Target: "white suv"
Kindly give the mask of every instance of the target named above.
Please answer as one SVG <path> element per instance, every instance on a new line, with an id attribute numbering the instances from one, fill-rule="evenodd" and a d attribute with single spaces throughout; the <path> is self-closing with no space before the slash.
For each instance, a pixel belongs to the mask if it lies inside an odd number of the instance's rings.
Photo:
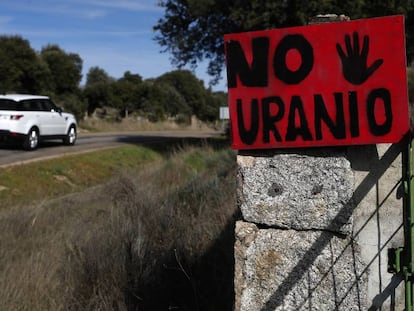
<path id="1" fill-rule="evenodd" d="M 69 113 L 65 113 L 51 101 L 50 97 L 44 96 L 16 94 L 9 94 L 7 95 L 0 95 L 0 140 L 20 139 L 23 144 L 23 148 L 27 150 L 33 150 L 37 148 L 40 140 L 53 139 L 61 139 L 65 145 L 74 145 L 77 137 L 77 123 L 75 117 Z"/>

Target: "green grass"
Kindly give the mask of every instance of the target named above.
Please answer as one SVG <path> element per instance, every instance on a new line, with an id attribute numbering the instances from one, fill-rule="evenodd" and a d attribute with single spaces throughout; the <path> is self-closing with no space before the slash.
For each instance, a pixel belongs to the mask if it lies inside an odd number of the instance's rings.
<path id="1" fill-rule="evenodd" d="M 237 213 L 235 190 L 235 155 L 229 148 L 187 145 L 165 145 L 146 148 L 132 146 L 1 169 L 1 185 L 14 187 L 1 192 L 0 227 L 0 297 L 2 310 L 192 310 L 231 311 L 233 304 L 233 269 L 234 223 Z M 3 206 L 5 198 L 17 205 Z M 37 199 L 28 203 L 27 196 Z M 26 196 L 18 196 L 20 192 L 25 192 Z"/>
<path id="2" fill-rule="evenodd" d="M 126 146 L 120 148 L 104 150 L 78 155 L 65 156 L 57 159 L 48 160 L 22 165 L 5 168 L 0 168 L 0 188 L 3 189 L 0 193 L 0 208 L 36 202 L 42 200 L 84 190 L 86 188 L 99 184 L 112 177 L 114 173 L 120 170 L 137 170 L 145 164 L 161 159 L 160 154 L 148 148 L 137 146 Z"/>

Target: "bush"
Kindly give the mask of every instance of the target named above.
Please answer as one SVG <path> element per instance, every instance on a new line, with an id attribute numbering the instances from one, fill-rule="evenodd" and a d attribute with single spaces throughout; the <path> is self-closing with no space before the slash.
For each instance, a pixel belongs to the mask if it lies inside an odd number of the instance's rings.
<path id="1" fill-rule="evenodd" d="M 83 100 L 78 96 L 74 94 L 64 94 L 66 95 L 62 95 L 54 97 L 53 98 L 57 106 L 63 107 L 65 111 L 69 112 L 74 114 L 78 122 L 84 118 L 85 113 L 87 105 L 86 104 L 84 100 Z"/>
<path id="2" fill-rule="evenodd" d="M 4 205 L 0 212 L 0 287 L 1 310 L 169 310 L 232 310 L 233 298 L 233 236 L 236 213 L 235 184 L 235 160 L 233 151 L 220 149 L 222 142 L 216 141 L 218 152 L 206 147 L 187 147 L 201 142 L 197 141 L 192 144 L 187 141 L 180 151 L 174 151 L 172 145 L 152 146 L 168 158 L 161 161 L 161 157 L 142 166 L 132 165 L 126 156 L 118 153 L 122 166 L 113 163 L 107 165 L 119 167 L 118 174 L 104 185 L 96 186 L 85 191 L 50 200 L 46 198 L 30 205 L 12 206 Z M 135 154 L 135 161 L 142 163 L 144 159 Z M 55 173 L 61 174 L 61 168 Z M 80 164 L 87 164 L 83 159 Z"/>
<path id="3" fill-rule="evenodd" d="M 99 226 L 79 228 L 72 237 L 67 249 L 66 276 L 65 282 L 69 288 L 65 308 L 71 310 L 88 310 L 92 309 L 107 310 L 232 310 L 233 302 L 233 241 L 234 223 L 236 215 L 234 157 L 232 151 L 218 152 L 193 150 L 170 160 L 161 167 L 145 171 L 136 177 L 121 175 L 108 184 L 103 191 L 109 203 L 107 219 Z M 194 162 L 194 153 L 199 159 Z"/>

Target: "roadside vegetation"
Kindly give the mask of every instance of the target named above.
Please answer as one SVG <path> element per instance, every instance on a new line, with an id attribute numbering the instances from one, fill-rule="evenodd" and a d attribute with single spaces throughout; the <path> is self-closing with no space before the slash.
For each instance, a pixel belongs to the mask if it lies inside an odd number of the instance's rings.
<path id="1" fill-rule="evenodd" d="M 3 310 L 232 310 L 233 296 L 233 238 L 234 222 L 237 217 L 235 197 L 235 154 L 225 146 L 225 141 L 205 142 L 188 141 L 180 144 L 156 145 L 147 148 L 132 146 L 83 155 L 65 157 L 59 161 L 48 161 L 0 169 L 1 176 L 7 176 L 10 188 L 0 191 L 2 206 L 0 213 L 0 298 Z M 22 192 L 33 199 L 30 204 L 20 195 L 10 194 Z M 31 182 L 26 182 L 22 178 L 12 179 L 13 175 L 23 176 Z M 6 196 L 10 204 L 4 204 Z M 98 179 L 106 181 L 99 184 Z"/>
<path id="2" fill-rule="evenodd" d="M 223 124 L 229 123 L 224 121 L 220 122 L 210 123 L 203 122 L 195 118 L 192 118 L 191 124 L 180 124 L 172 120 L 167 120 L 156 122 L 152 122 L 146 119 L 134 116 L 130 116 L 118 121 L 113 121 L 97 116 L 83 119 L 79 124 L 79 131 L 84 133 L 87 132 L 95 133 L 102 132 L 117 132 L 140 131 L 175 131 L 179 130 L 200 131 L 210 131 L 214 130 L 221 131 L 223 130 Z"/>
<path id="3" fill-rule="evenodd" d="M 124 72 L 123 76 L 119 78 L 112 77 L 103 69 L 97 66 L 89 69 L 84 83 L 81 87 L 83 60 L 79 54 L 65 51 L 56 44 L 50 44 L 43 46 L 41 50 L 37 51 L 32 48 L 29 41 L 20 36 L 10 36 L 0 35 L 0 54 L 2 61 L 0 65 L 0 93 L 17 93 L 50 95 L 57 105 L 62 107 L 67 111 L 74 113 L 78 121 L 95 116 L 115 123 L 120 122 L 125 118 L 132 117 L 138 120 L 144 120 L 152 123 L 167 121 L 172 121 L 179 125 L 190 125 L 193 118 L 209 123 L 213 123 L 219 118 L 219 106 L 227 106 L 227 98 L 225 92 L 214 92 L 209 88 L 190 71 L 186 70 L 176 70 L 148 79 L 143 79 L 138 73 Z"/>
<path id="4" fill-rule="evenodd" d="M 235 220 L 239 217 L 236 206 L 235 157 L 224 141 L 173 141 L 169 144 L 146 146 L 129 146 L 21 165 L 0 168 L 0 310 L 125 310 L 156 311 L 160 310 L 231 311 L 233 304 L 233 236 Z M 112 77 L 99 66 L 90 68 L 81 87 L 83 61 L 80 55 L 64 50 L 56 44 L 48 44 L 36 52 L 24 37 L 0 35 L 0 93 L 31 93 L 51 96 L 57 105 L 76 115 L 82 131 L 101 132 L 109 131 L 174 129 L 216 126 L 220 107 L 227 105 L 227 93 L 214 92 L 188 70 L 176 70 L 148 79 L 143 79 L 140 74 L 127 71 L 119 78 Z M 225 62 L 222 34 L 303 25 L 309 17 L 322 13 L 347 13 L 352 19 L 397 14 L 405 14 L 406 24 L 409 95 L 411 106 L 414 98 L 413 41 L 414 3 L 404 6 L 394 2 L 362 1 L 350 5 L 350 1 L 339 2 L 311 0 L 298 5 L 298 1 L 261 2 L 191 1 L 165 0 L 158 3 L 165 13 L 154 27 L 156 40 L 164 50 L 170 52 L 175 66 L 193 66 L 202 61 L 209 61 L 208 71 L 215 83 L 220 78 Z"/>
<path id="5" fill-rule="evenodd" d="M 138 170 L 144 165 L 161 159 L 161 155 L 150 149 L 138 146 L 127 146 L 119 148 L 106 150 L 102 150 L 84 154 L 76 155 L 70 155 L 54 159 L 37 162 L 25 165 L 19 165 L 0 168 L 1 177 L 0 182 L 0 209 L 18 205 L 33 203 L 70 193 L 82 191 L 90 187 L 95 186 L 109 179 L 117 172 L 124 170 Z"/>

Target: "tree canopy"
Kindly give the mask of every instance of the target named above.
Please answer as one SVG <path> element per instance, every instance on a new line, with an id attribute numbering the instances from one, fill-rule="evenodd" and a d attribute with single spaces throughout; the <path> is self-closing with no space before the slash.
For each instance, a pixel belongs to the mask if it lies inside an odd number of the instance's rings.
<path id="1" fill-rule="evenodd" d="M 90 115 L 94 112 L 96 108 L 110 105 L 112 96 L 111 89 L 111 84 L 113 80 L 107 73 L 105 70 L 99 67 L 93 67 L 89 69 L 89 70 L 84 91 L 84 95 L 88 103 L 88 114 Z"/>
<path id="2" fill-rule="evenodd" d="M 119 113 L 114 119 L 125 117 L 131 113 L 155 121 L 170 118 L 189 123 L 192 115 L 196 115 L 199 119 L 211 121 L 218 119 L 219 106 L 226 105 L 226 97 L 217 97 L 211 90 L 204 88 L 204 83 L 196 78 L 192 72 L 183 70 L 171 71 L 156 78 L 144 80 L 139 74 L 126 71 L 122 77 L 118 79 L 113 78 L 103 69 L 97 66 L 90 68 L 87 74 L 85 86 L 80 86 L 82 75 L 82 59 L 78 54 L 65 51 L 55 44 L 45 45 L 39 53 L 33 49 L 28 41 L 19 36 L 0 36 L 0 93 L 11 92 L 51 95 L 57 104 L 74 113 L 80 120 L 87 111 L 90 116 L 98 108 L 110 108 L 111 112 Z"/>
<path id="3" fill-rule="evenodd" d="M 197 79 L 190 71 L 182 70 L 177 70 L 162 75 L 155 81 L 159 84 L 167 85 L 174 90 L 183 97 L 184 102 L 186 103 L 187 107 L 183 108 L 184 110 L 191 111 L 195 115 L 199 117 L 200 115 L 200 110 L 205 104 L 204 87 L 203 82 Z"/>
<path id="4" fill-rule="evenodd" d="M 19 36 L 0 36 L 0 92 L 18 92 L 55 94 L 72 93 L 77 91 L 81 79 L 82 61 L 79 55 L 72 53 L 67 53 L 61 49 L 56 45 L 49 45 L 43 48 L 40 54 L 33 50 L 28 41 Z"/>
<path id="5" fill-rule="evenodd" d="M 36 54 L 34 50 L 30 47 L 30 43 L 26 40 L 18 36 L 0 36 L 0 91 L 3 93 L 7 91 L 22 92 L 22 91 L 33 92 L 38 92 L 47 86 L 50 75 L 50 72 L 46 65 Z"/>
<path id="6" fill-rule="evenodd" d="M 142 108 L 141 101 L 142 86 L 143 78 L 138 74 L 134 74 L 127 70 L 122 77 L 116 81 L 112 87 L 114 96 L 113 103 L 120 111 L 122 116 L 128 116 L 129 112 L 138 110 Z"/>
<path id="7" fill-rule="evenodd" d="M 310 0 L 306 1 L 292 0 L 277 1 L 243 0 L 163 0 L 158 3 L 165 11 L 164 15 L 153 28 L 157 31 L 155 39 L 164 49 L 172 54 L 173 64 L 181 67 L 188 65 L 195 68 L 201 60 L 208 60 L 208 72 L 212 77 L 212 85 L 220 79 L 225 60 L 223 44 L 223 35 L 227 33 L 235 33 L 249 31 L 305 25 L 310 17 L 320 14 L 334 13 L 348 15 L 352 19 L 399 14 L 404 14 L 406 18 L 407 58 L 409 63 L 414 62 L 414 0 L 392 0 L 388 1 L 368 0 L 355 0 L 351 1 L 333 0 Z"/>
<path id="8" fill-rule="evenodd" d="M 40 55 L 42 59 L 46 62 L 49 68 L 53 83 L 53 89 L 56 94 L 70 93 L 75 92 L 78 87 L 82 77 L 82 65 L 83 61 L 79 55 L 74 53 L 67 53 L 58 46 L 56 45 L 48 45 L 42 48 Z"/>

